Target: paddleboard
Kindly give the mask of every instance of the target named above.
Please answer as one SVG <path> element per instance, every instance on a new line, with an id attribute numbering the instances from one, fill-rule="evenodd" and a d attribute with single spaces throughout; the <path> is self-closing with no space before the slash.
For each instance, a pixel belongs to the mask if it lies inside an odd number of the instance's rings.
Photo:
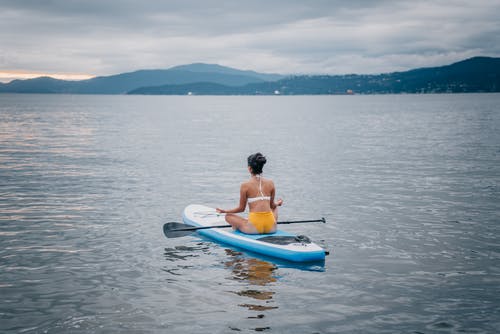
<path id="1" fill-rule="evenodd" d="M 292 234 L 278 228 L 277 232 L 270 234 L 262 234 L 252 235 L 232 230 L 232 228 L 214 228 L 210 229 L 197 230 L 199 234 L 223 243 L 253 252 L 294 262 L 305 262 L 320 261 L 325 259 L 325 250 L 305 237 Z M 194 204 L 186 207 L 183 212 L 183 219 L 185 223 L 194 226 L 214 226 L 227 224 L 223 215 L 217 214 L 215 209 L 207 206 Z"/>

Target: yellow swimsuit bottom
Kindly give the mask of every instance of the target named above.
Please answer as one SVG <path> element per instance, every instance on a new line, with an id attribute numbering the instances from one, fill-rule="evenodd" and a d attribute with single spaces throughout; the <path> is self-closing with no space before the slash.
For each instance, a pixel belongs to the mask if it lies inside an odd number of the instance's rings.
<path id="1" fill-rule="evenodd" d="M 275 219 L 274 214 L 270 211 L 268 212 L 249 212 L 248 219 L 249 222 L 253 224 L 256 229 L 260 234 L 271 233 L 274 229 L 275 223 Z"/>

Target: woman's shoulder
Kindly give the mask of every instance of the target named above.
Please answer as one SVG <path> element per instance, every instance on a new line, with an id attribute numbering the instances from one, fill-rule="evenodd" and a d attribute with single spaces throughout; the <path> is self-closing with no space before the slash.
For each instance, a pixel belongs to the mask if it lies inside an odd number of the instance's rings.
<path id="1" fill-rule="evenodd" d="M 269 179 L 267 178 L 263 180 L 263 183 L 267 185 L 267 186 L 274 187 L 274 183 L 272 179 Z"/>
<path id="2" fill-rule="evenodd" d="M 250 185 L 250 181 L 245 181 L 241 183 L 240 187 L 243 188 L 248 188 Z"/>
<path id="3" fill-rule="evenodd" d="M 266 178 L 262 180 L 264 180 L 264 182 L 268 182 L 272 184 L 274 184 L 273 180 L 270 178 Z"/>

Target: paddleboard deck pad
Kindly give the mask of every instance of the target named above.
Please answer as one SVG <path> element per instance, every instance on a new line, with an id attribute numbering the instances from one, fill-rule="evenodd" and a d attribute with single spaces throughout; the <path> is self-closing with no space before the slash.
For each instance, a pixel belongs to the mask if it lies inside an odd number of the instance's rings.
<path id="1" fill-rule="evenodd" d="M 294 262 L 305 262 L 320 261 L 325 259 L 325 250 L 304 236 L 298 236 L 284 231 L 278 228 L 277 232 L 270 234 L 259 234 L 253 235 L 235 231 L 229 228 L 222 228 L 204 229 L 196 231 L 200 234 L 214 240 L 253 252 Z M 193 205 L 186 206 L 183 213 L 183 219 L 186 224 L 199 227 L 204 226 L 214 226 L 227 224 L 223 215 L 217 214 L 216 209 L 201 205 Z"/>

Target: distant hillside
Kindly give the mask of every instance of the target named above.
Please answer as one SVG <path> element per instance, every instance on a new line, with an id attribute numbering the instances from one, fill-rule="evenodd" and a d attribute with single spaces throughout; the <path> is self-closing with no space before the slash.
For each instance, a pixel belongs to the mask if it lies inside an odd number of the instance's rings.
<path id="1" fill-rule="evenodd" d="M 45 77 L 27 80 L 15 80 L 6 84 L 0 84 L 0 92 L 29 93 L 115 94 L 128 94 L 183 95 L 187 94 L 202 95 L 270 95 L 275 94 L 292 95 L 315 94 L 340 94 L 439 93 L 484 92 L 500 92 L 500 58 L 476 57 L 446 66 L 416 69 L 408 71 L 374 75 L 319 75 L 285 76 L 273 74 L 264 74 L 251 71 L 244 71 L 212 64 L 195 64 L 178 66 L 165 70 L 145 70 L 79 81 L 65 81 Z"/>
<path id="2" fill-rule="evenodd" d="M 67 88 L 73 84 L 73 81 L 67 81 L 55 79 L 48 77 L 39 77 L 34 79 L 22 80 L 14 80 L 9 83 L 5 84 L 0 83 L 0 93 L 52 93 L 56 92 L 65 93 Z"/>
<path id="3" fill-rule="evenodd" d="M 98 77 L 86 80 L 78 81 L 71 81 L 59 80 L 45 77 L 25 80 L 15 80 L 6 84 L 0 84 L 0 92 L 25 93 L 62 93 L 85 94 L 123 94 L 140 87 L 149 86 L 155 86 L 169 84 L 183 84 L 199 82 L 210 82 L 230 86 L 239 86 L 251 83 L 259 83 L 268 80 L 276 80 L 282 78 L 283 76 L 272 74 L 265 74 L 249 71 L 243 71 L 218 65 L 200 64 L 194 64 L 174 67 L 166 70 L 143 70 L 115 75 Z"/>
<path id="4" fill-rule="evenodd" d="M 281 79 L 285 77 L 284 75 L 276 74 L 260 73 L 253 71 L 246 71 L 238 70 L 233 68 L 222 66 L 215 64 L 195 63 L 188 65 L 182 65 L 171 68 L 171 70 L 189 71 L 199 73 L 199 72 L 212 73 L 226 74 L 233 75 L 243 75 L 247 77 L 252 77 L 260 80 L 261 81 L 276 81 Z"/>
<path id="5" fill-rule="evenodd" d="M 280 94 L 287 95 L 310 94 L 345 94 L 349 93 L 360 94 L 417 93 L 450 93 L 473 92 L 500 92 L 500 58 L 476 57 L 447 66 L 417 69 L 410 71 L 376 75 L 338 75 L 292 76 L 276 81 L 256 83 L 250 83 L 242 86 L 232 87 L 221 85 L 195 84 L 173 85 L 165 85 L 153 87 L 143 87 L 129 92 L 129 94 L 181 95 L 185 94 L 208 95 L 265 95 Z"/>
<path id="6" fill-rule="evenodd" d="M 193 83 L 177 85 L 165 85 L 153 87 L 144 87 L 133 90 L 127 94 L 136 95 L 189 95 L 193 94 L 198 95 L 232 95 L 239 94 L 243 95 L 244 93 L 239 91 L 247 86 L 237 87 L 232 87 L 211 82 L 199 82 L 197 83 Z"/>

